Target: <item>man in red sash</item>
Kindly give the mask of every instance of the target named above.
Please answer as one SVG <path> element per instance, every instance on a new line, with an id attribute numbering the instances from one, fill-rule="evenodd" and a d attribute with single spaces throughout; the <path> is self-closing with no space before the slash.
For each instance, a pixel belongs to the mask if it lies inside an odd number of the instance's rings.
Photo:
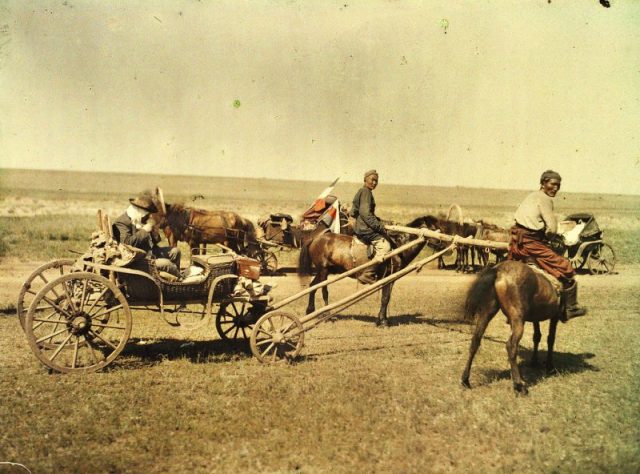
<path id="1" fill-rule="evenodd" d="M 538 266 L 561 281 L 563 285 L 564 312 L 562 321 L 566 321 L 572 318 L 585 315 L 587 311 L 584 307 L 579 306 L 577 302 L 577 283 L 575 279 L 575 273 L 569 260 L 555 252 L 549 245 L 549 240 L 557 238 L 557 220 L 553 212 L 553 199 L 561 187 L 561 177 L 556 171 L 546 170 L 540 178 L 540 189 L 528 195 L 515 212 L 515 225 L 510 229 L 509 260 L 522 260 L 533 259 Z"/>

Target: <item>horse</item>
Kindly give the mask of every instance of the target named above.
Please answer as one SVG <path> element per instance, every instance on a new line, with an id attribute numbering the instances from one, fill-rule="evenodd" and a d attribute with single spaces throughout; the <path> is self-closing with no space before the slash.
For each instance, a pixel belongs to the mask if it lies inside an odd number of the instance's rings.
<path id="1" fill-rule="evenodd" d="M 355 236 L 325 232 L 319 232 L 309 238 L 301 247 L 298 264 L 298 275 L 303 276 L 312 275 L 315 267 L 315 275 L 310 284 L 312 286 L 325 281 L 329 274 L 342 273 L 364 264 L 368 259 L 365 251 L 357 252 L 354 256 L 353 249 Z M 407 266 L 420 252 L 424 248 L 426 240 L 389 259 L 391 263 L 379 265 L 377 271 L 378 277 L 382 277 L 381 272 L 387 269 L 391 274 Z M 387 309 L 391 294 L 393 283 L 383 286 L 381 304 L 376 322 L 377 326 L 388 326 Z M 389 237 L 393 240 L 392 246 L 396 248 L 418 238 L 417 235 L 402 233 L 390 233 Z M 435 230 L 423 216 L 415 219 L 406 225 L 407 227 L 420 228 L 428 228 Z M 315 291 L 310 292 L 306 315 L 315 311 Z M 325 285 L 322 289 L 323 302 L 328 306 L 328 289 Z M 355 274 L 352 278 L 356 278 Z"/>
<path id="2" fill-rule="evenodd" d="M 181 204 L 167 204 L 163 207 L 167 210 L 160 211 L 156 217 L 159 226 L 164 232 L 170 245 L 175 247 L 178 241 L 186 241 L 190 248 L 197 248 L 200 244 L 215 243 L 222 244 L 239 254 L 247 254 L 253 247 L 257 246 L 256 231 L 252 222 L 236 213 L 229 211 L 212 211 L 185 206 Z"/>
<path id="3" fill-rule="evenodd" d="M 511 377 L 516 394 L 526 395 L 528 391 L 517 364 L 517 356 L 518 346 L 523 334 L 525 322 L 532 322 L 534 326 L 533 342 L 534 346 L 532 358 L 530 362 L 532 366 L 538 366 L 538 347 L 541 339 L 540 322 L 550 319 L 547 346 L 546 371 L 553 371 L 553 351 L 557 325 L 563 311 L 559 292 L 550 281 L 539 271 L 533 269 L 527 264 L 517 261 L 507 260 L 495 266 L 487 268 L 481 272 L 468 291 L 465 306 L 465 320 L 472 321 L 475 317 L 476 323 L 470 347 L 468 360 L 461 378 L 462 385 L 470 389 L 469 377 L 473 359 L 480 345 L 482 337 L 489 323 L 498 311 L 502 311 L 511 327 L 511 335 L 505 344 L 511 368 Z"/>
<path id="4" fill-rule="evenodd" d="M 494 224 L 487 223 L 481 220 L 477 224 L 477 232 L 475 236 L 476 239 L 486 240 L 490 241 L 508 243 L 510 239 L 509 231 Z M 484 267 L 488 266 L 489 262 L 489 253 L 494 253 L 497 264 L 505 260 L 507 255 L 507 250 L 494 248 L 486 248 L 484 249 L 479 249 L 479 258 L 480 264 Z"/>

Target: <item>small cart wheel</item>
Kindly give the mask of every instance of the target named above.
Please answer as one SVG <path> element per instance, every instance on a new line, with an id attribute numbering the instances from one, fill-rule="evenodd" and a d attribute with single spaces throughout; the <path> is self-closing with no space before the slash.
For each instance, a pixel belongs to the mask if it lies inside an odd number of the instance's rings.
<path id="1" fill-rule="evenodd" d="M 29 308 L 25 322 L 25 330 L 30 348 L 41 362 L 48 367 L 59 372 L 67 373 L 76 372 L 92 372 L 104 368 L 118 356 L 125 346 L 132 329 L 131 311 L 125 297 L 113 283 L 100 275 L 84 272 L 64 275 L 44 286 L 35 297 Z"/>
<path id="2" fill-rule="evenodd" d="M 278 263 L 276 255 L 271 251 L 263 251 L 257 254 L 257 258 L 261 266 L 261 270 L 262 274 L 267 275 L 271 275 L 275 274 L 278 268 Z"/>
<path id="3" fill-rule="evenodd" d="M 250 340 L 250 344 L 253 355 L 261 362 L 274 362 L 285 359 L 290 360 L 298 356 L 303 346 L 304 336 L 304 329 L 302 324 L 296 316 L 286 312 L 276 310 L 263 315 L 258 321 L 253 329 Z"/>
<path id="4" fill-rule="evenodd" d="M 22 328 L 25 328 L 26 315 L 30 305 L 35 295 L 47 284 L 56 278 L 69 273 L 71 268 L 75 261 L 74 259 L 58 259 L 47 263 L 37 268 L 27 279 L 22 286 L 18 297 L 17 308 L 17 314 Z"/>
<path id="5" fill-rule="evenodd" d="M 256 322 L 264 312 L 264 308 L 259 305 L 246 301 L 233 301 L 228 303 L 222 303 L 216 317 L 215 325 L 218 333 L 221 339 L 227 340 L 248 339 Z"/>
<path id="6" fill-rule="evenodd" d="M 600 243 L 591 247 L 591 249 L 587 257 L 587 264 L 591 274 L 606 274 L 612 272 L 615 266 L 616 260 L 615 253 L 610 245 L 606 243 Z"/>

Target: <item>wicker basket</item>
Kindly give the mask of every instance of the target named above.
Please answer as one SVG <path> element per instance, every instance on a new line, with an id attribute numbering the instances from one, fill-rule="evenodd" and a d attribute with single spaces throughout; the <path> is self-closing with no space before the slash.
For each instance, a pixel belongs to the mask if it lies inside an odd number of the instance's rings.
<path id="1" fill-rule="evenodd" d="M 211 284 L 216 277 L 229 274 L 235 275 L 235 261 L 223 262 L 214 264 L 210 263 L 204 267 L 205 277 L 202 281 L 189 283 L 179 282 L 172 282 L 162 279 L 155 264 L 155 260 L 147 258 L 129 265 L 129 268 L 149 273 L 152 279 L 159 283 L 165 301 L 206 301 Z M 127 297 L 133 301 L 158 301 L 158 295 L 157 286 L 147 278 L 142 276 L 120 273 L 118 278 L 124 285 Z M 214 300 L 228 296 L 233 290 L 235 279 L 224 279 L 216 288 L 213 296 Z"/>

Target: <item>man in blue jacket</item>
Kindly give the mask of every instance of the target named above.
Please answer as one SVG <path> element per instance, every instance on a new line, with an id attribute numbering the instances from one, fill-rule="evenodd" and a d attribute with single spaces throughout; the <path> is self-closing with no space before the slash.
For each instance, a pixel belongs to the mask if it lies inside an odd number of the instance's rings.
<path id="1" fill-rule="evenodd" d="M 356 220 L 354 231 L 356 235 L 362 242 L 373 245 L 375 249 L 375 258 L 382 259 L 385 255 L 391 251 L 391 246 L 387 238 L 384 226 L 380 219 L 375 214 L 376 203 L 372 191 L 378 186 L 378 174 L 376 170 L 369 170 L 364 175 L 364 185 L 356 194 L 353 199 L 351 215 Z M 362 272 L 358 278 L 363 283 L 372 283 L 376 278 L 376 267 L 372 266 Z"/>

